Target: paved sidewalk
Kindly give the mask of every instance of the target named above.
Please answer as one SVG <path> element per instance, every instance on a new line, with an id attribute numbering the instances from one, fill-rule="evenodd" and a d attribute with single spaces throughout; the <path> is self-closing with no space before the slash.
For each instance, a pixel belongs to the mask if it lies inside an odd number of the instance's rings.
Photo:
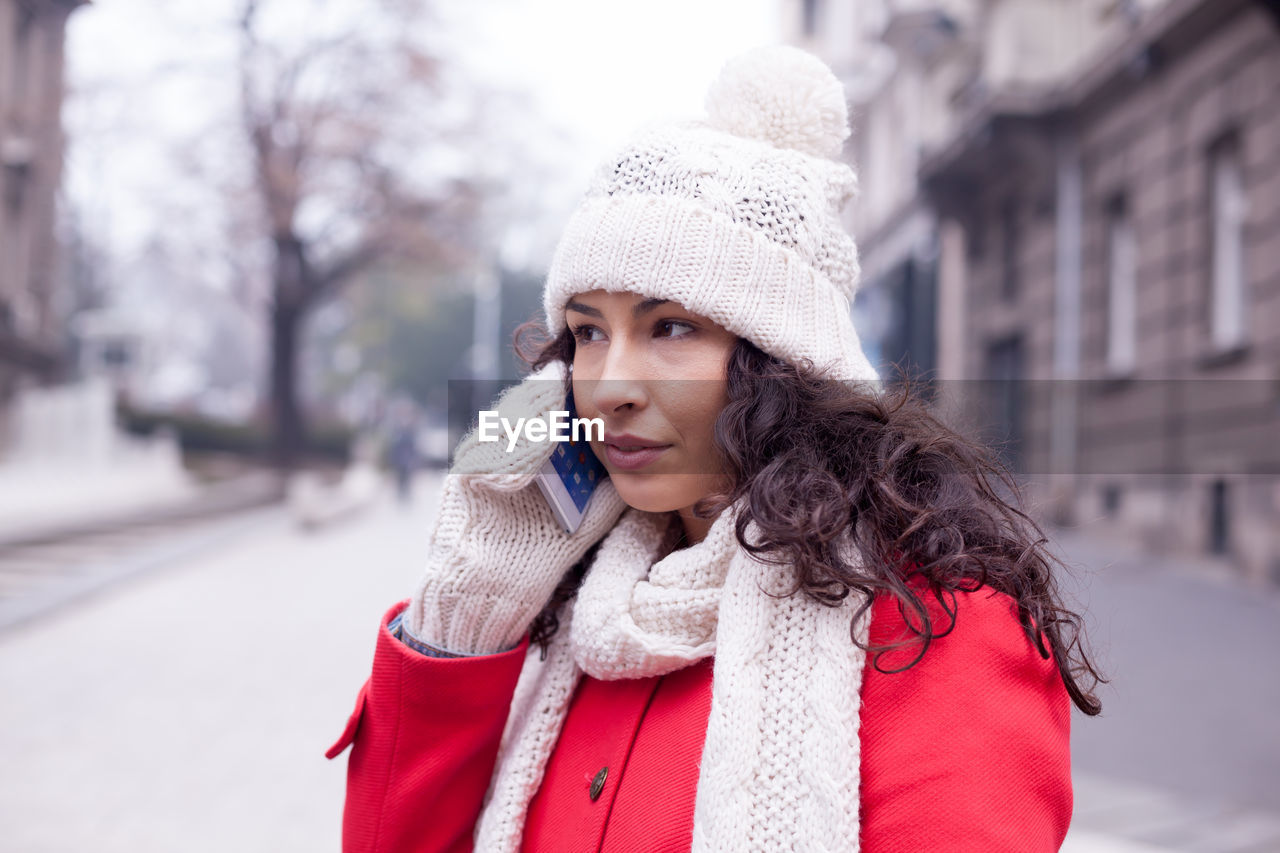
<path id="1" fill-rule="evenodd" d="M 0 753 L 5 759 L 0 785 L 0 849 L 36 853 L 83 849 L 106 853 L 233 851 L 338 851 L 346 760 L 329 762 L 322 753 L 337 738 L 370 667 L 378 620 L 389 605 L 408 595 L 417 574 L 430 508 L 425 500 L 407 513 L 387 500 L 354 522 L 307 535 L 286 520 L 180 565 L 138 578 L 48 618 L 0 634 Z M 438 488 L 424 481 L 418 493 L 434 502 Z"/>
<path id="2" fill-rule="evenodd" d="M 1063 849 L 1067 853 L 1141 853 L 1274 853 L 1280 850 L 1280 815 L 1230 803 L 1218 797 L 1193 798 L 1148 785 L 1095 775 L 1077 768 L 1073 772 L 1074 809 L 1072 826 Z"/>
<path id="3" fill-rule="evenodd" d="M 1057 551 L 1067 557 L 1076 569 L 1063 583 L 1085 605 L 1087 636 L 1112 683 L 1099 687 L 1104 713 L 1096 718 L 1073 716 L 1074 767 L 1104 778 L 1123 778 L 1194 801 L 1221 802 L 1280 816 L 1280 665 L 1280 593 L 1247 587 L 1215 561 L 1148 556 L 1136 548 L 1073 534 L 1056 534 Z"/>
<path id="4" fill-rule="evenodd" d="M 0 462 L 0 542 L 28 536 L 36 531 L 77 527 L 107 519 L 161 509 L 197 498 L 202 489 L 178 464 L 136 463 L 89 463 L 69 460 L 61 462 L 22 463 Z"/>
<path id="5" fill-rule="evenodd" d="M 1275 853 L 1280 850 L 1280 731 L 1276 710 L 1280 705 L 1280 592 L 1247 587 L 1224 562 L 1192 556 L 1154 556 L 1124 541 L 1053 530 L 1054 549 L 1073 566 L 1061 585 L 1084 607 L 1087 637 L 1111 683 L 1097 688 L 1104 712 L 1094 719 L 1073 711 L 1072 731 L 1075 810 L 1071 837 L 1088 838 L 1096 834 L 1146 850 L 1215 853 Z"/>

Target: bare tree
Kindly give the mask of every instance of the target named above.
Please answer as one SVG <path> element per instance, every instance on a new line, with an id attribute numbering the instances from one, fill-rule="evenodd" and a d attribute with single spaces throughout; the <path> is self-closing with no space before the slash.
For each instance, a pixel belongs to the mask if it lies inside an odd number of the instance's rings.
<path id="1" fill-rule="evenodd" d="M 431 126 L 433 111 L 450 96 L 441 85 L 441 63 L 418 43 L 426 8 L 414 0 L 371 2 L 360 6 L 354 21 L 332 15 L 333 4 L 312 3 L 311 18 L 298 18 L 300 4 L 245 0 L 238 16 L 240 129 L 253 165 L 247 218 L 241 221 L 247 236 L 257 237 L 268 267 L 271 352 L 270 390 L 276 462 L 290 468 L 306 444 L 306 428 L 299 398 L 298 363 L 302 326 L 309 314 L 375 263 L 412 258 L 464 265 L 478 246 L 475 233 L 482 191 L 465 180 L 436 175 L 429 154 L 457 141 L 437 138 L 445 130 Z"/>

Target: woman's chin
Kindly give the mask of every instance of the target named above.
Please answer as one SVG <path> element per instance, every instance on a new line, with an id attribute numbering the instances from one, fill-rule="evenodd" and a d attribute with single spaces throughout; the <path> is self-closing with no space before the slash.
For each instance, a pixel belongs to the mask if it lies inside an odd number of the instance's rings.
<path id="1" fill-rule="evenodd" d="M 643 482 L 637 478 L 623 474 L 611 476 L 619 497 L 630 507 L 646 512 L 658 513 L 676 510 L 690 502 L 681 503 L 681 497 L 672 493 L 671 488 L 664 488 L 662 484 L 653 481 Z"/>

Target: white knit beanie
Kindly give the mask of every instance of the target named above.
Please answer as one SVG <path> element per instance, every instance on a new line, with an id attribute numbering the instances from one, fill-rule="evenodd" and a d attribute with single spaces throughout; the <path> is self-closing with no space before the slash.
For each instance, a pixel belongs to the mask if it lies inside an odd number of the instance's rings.
<path id="1" fill-rule="evenodd" d="M 756 48 L 728 61 L 706 95 L 707 118 L 646 126 L 596 171 L 582 202 L 570 219 L 554 253 L 544 293 L 547 326 L 555 336 L 565 329 L 564 310 L 572 296 L 592 290 L 624 291 L 673 300 L 787 362 L 795 365 L 806 359 L 825 377 L 880 385 L 878 374 L 865 356 L 852 323 L 850 303 L 859 281 L 857 247 L 840 222 L 840 212 L 857 188 L 855 172 L 838 158 L 849 131 L 844 88 L 828 67 L 813 55 L 788 45 Z"/>

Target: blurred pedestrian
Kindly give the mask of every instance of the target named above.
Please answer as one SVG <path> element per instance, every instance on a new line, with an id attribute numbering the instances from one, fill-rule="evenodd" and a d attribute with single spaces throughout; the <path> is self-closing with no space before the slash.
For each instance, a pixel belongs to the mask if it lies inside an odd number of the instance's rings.
<path id="1" fill-rule="evenodd" d="M 1098 676 L 1078 643 L 1079 617 L 1062 607 L 1038 526 L 992 490 L 991 480 L 1010 477 L 989 452 L 941 425 L 918 398 L 889 399 L 859 344 L 848 310 L 858 279 L 856 247 L 839 222 L 856 180 L 839 155 L 848 132 L 844 89 L 824 63 L 795 48 L 770 46 L 727 63 L 707 97 L 707 120 L 649 125 L 600 168 L 556 249 L 544 293 L 546 343 L 530 353 L 526 326 L 516 337 L 534 372 L 499 400 L 499 408 L 536 414 L 560 407 L 571 388 L 579 417 L 602 419 L 606 435 L 590 444 L 607 469 L 575 533 L 560 528 L 533 480 L 557 445 L 525 437 L 513 447 L 464 438 L 444 487 L 418 588 L 383 617 L 369 681 L 331 758 L 351 744 L 344 823 L 345 850 L 689 850 L 1046 851 L 1059 849 L 1071 820 L 1070 709 L 1097 715 L 1101 706 L 1076 676 Z"/>
<path id="2" fill-rule="evenodd" d="M 412 502 L 412 480 L 419 464 L 419 452 L 417 444 L 417 423 L 412 410 L 407 406 L 398 406 L 392 419 L 391 436 L 388 447 L 389 460 L 395 476 L 398 500 L 403 506 Z"/>

